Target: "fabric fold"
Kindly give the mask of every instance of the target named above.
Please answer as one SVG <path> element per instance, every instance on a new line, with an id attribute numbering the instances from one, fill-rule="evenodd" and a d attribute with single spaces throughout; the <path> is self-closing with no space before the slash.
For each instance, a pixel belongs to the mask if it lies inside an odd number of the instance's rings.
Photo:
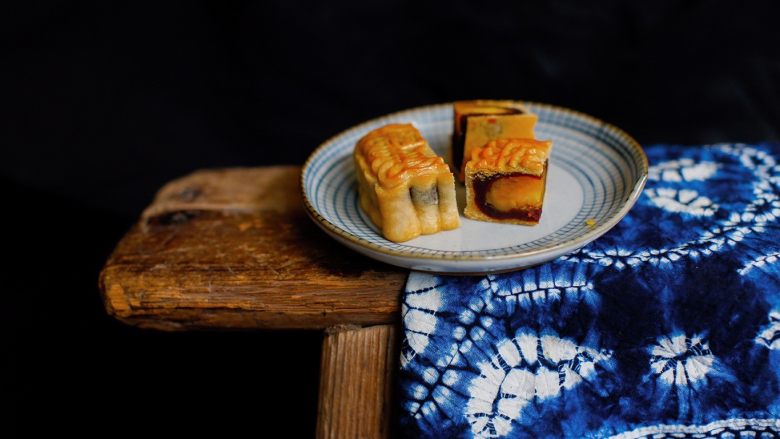
<path id="1" fill-rule="evenodd" d="M 411 272 L 402 301 L 403 338 L 400 380 L 401 426 L 404 437 L 653 437 L 733 434 L 767 438 L 780 434 L 780 147 L 775 144 L 723 144 L 700 147 L 658 145 L 645 149 L 651 164 L 647 187 L 634 208 L 613 230 L 580 250 L 540 266 L 506 274 L 462 278 Z"/>

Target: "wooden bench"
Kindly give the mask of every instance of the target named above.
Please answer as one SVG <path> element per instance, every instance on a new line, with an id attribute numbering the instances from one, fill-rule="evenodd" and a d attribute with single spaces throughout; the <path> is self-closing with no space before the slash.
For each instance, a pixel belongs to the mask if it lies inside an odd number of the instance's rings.
<path id="1" fill-rule="evenodd" d="M 325 333 L 322 349 L 317 429 L 317 438 L 354 437 L 378 438 L 388 437 L 393 406 L 391 386 L 397 366 L 398 346 L 399 297 L 406 278 L 406 271 L 362 257 L 342 247 L 319 230 L 302 209 L 299 167 L 282 166 L 259 168 L 237 168 L 199 171 L 164 186 L 139 221 L 119 243 L 101 273 L 100 284 L 107 312 L 127 324 L 170 331 L 222 328 L 322 329 Z"/>

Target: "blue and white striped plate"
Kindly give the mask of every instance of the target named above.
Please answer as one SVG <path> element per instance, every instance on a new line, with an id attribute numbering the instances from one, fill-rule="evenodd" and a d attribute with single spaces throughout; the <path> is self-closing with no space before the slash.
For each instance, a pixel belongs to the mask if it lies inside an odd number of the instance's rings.
<path id="1" fill-rule="evenodd" d="M 508 225 L 476 221 L 461 216 L 461 227 L 455 230 L 426 235 L 399 244 L 385 239 L 359 206 L 352 154 L 356 141 L 368 131 L 389 123 L 413 123 L 437 153 L 448 158 L 453 121 L 452 104 L 444 104 L 417 108 L 395 113 L 369 121 L 347 130 L 328 140 L 313 152 L 304 166 L 302 176 L 302 189 L 307 212 L 324 231 L 343 244 L 372 258 L 409 269 L 445 273 L 481 273 L 506 271 L 538 264 L 578 249 L 608 231 L 629 211 L 641 193 L 647 177 L 648 163 L 641 146 L 622 130 L 582 113 L 544 104 L 526 103 L 530 110 L 540 116 L 535 132 L 537 138 L 554 140 L 548 171 L 547 189 L 540 223 L 535 226 Z M 465 190 L 461 184 L 456 184 L 461 214 L 465 204 Z"/>

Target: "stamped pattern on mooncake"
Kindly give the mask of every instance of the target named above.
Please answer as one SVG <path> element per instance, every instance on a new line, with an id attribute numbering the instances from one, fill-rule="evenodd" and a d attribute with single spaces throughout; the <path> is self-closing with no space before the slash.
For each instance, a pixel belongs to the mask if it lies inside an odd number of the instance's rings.
<path id="1" fill-rule="evenodd" d="M 416 128 L 410 124 L 389 124 L 369 132 L 358 141 L 354 151 L 354 157 L 357 174 L 360 207 L 366 212 L 373 223 L 381 229 L 384 237 L 395 242 L 403 242 L 421 235 L 457 228 L 460 224 L 454 186 L 454 177 L 442 157 L 436 155 Z"/>

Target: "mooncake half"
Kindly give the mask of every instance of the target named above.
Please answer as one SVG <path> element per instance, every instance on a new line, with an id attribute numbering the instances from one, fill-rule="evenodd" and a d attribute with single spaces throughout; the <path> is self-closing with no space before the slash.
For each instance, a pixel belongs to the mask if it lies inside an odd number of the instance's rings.
<path id="1" fill-rule="evenodd" d="M 493 139 L 512 138 L 535 138 L 533 129 L 537 121 L 537 116 L 533 114 L 519 102 L 504 100 L 472 100 L 455 102 L 454 106 L 454 125 L 452 143 L 452 156 L 453 164 L 459 175 L 459 180 L 463 181 L 465 177 L 465 165 L 471 155 L 471 150 L 484 145 Z"/>
<path id="2" fill-rule="evenodd" d="M 466 177 L 467 201 L 464 213 L 468 218 L 485 221 L 529 225 L 537 224 L 541 216 L 546 184 L 548 159 L 552 145 L 552 141 L 543 141 L 531 139 L 497 139 L 489 142 L 483 146 L 472 150 L 472 155 L 465 168 Z"/>
<path id="3" fill-rule="evenodd" d="M 360 205 L 387 239 L 396 242 L 406 241 L 421 235 L 457 228 L 460 224 L 456 200 L 453 175 L 443 158 L 436 154 L 412 124 L 390 124 L 369 132 L 357 142 L 354 153 Z"/>

